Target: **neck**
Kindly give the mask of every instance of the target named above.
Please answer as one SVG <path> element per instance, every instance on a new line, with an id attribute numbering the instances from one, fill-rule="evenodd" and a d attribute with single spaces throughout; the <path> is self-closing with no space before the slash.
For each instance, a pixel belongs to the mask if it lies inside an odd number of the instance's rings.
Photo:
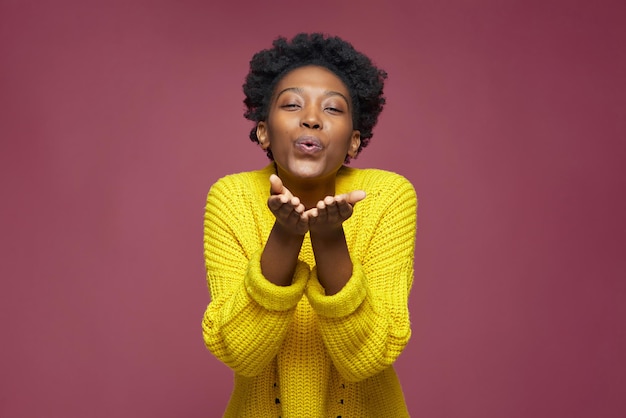
<path id="1" fill-rule="evenodd" d="M 324 199 L 327 196 L 335 196 L 335 188 L 336 174 L 323 179 L 310 179 L 293 178 L 278 170 L 278 175 L 286 188 L 295 196 L 298 197 L 307 210 L 316 206 L 319 201 Z"/>
<path id="2" fill-rule="evenodd" d="M 296 187 L 292 186 L 292 187 L 286 186 L 291 191 L 293 195 L 298 197 L 307 210 L 316 206 L 318 202 L 322 200 L 327 196 L 335 196 L 335 186 L 333 181 L 332 185 L 326 185 L 314 184 L 309 186 Z"/>

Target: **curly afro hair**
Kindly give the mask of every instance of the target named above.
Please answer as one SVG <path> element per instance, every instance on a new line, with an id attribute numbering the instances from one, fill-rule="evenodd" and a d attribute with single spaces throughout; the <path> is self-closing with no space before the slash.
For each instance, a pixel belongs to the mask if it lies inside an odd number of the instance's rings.
<path id="1" fill-rule="evenodd" d="M 307 34 L 302 33 L 297 35 L 290 41 L 283 37 L 277 38 L 273 43 L 273 47 L 256 53 L 250 61 L 250 69 L 243 86 L 245 97 L 244 102 L 246 109 L 244 116 L 255 123 L 267 120 L 269 107 L 276 84 L 290 71 L 303 66 L 312 65 L 324 67 L 336 74 L 347 87 L 350 93 L 353 107 L 352 115 L 354 128 L 360 131 L 361 142 L 356 155 L 367 145 L 373 135 L 372 131 L 385 104 L 383 93 L 384 81 L 387 77 L 386 72 L 374 66 L 368 57 L 354 49 L 351 44 L 337 37 L 327 37 L 320 33 Z M 259 143 L 255 124 L 250 133 L 250 140 Z M 269 148 L 267 154 L 269 158 L 274 160 Z"/>

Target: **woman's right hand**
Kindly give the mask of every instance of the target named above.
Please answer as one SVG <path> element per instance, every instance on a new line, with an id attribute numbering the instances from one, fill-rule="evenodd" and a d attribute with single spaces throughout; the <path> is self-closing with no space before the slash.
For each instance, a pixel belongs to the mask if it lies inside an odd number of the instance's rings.
<path id="1" fill-rule="evenodd" d="M 270 210 L 274 215 L 277 223 L 284 232 L 296 235 L 305 235 L 309 228 L 308 218 L 304 216 L 305 208 L 298 197 L 294 196 L 283 184 L 280 178 L 273 173 L 270 177 L 270 192 L 271 196 L 268 200 L 268 206 Z"/>

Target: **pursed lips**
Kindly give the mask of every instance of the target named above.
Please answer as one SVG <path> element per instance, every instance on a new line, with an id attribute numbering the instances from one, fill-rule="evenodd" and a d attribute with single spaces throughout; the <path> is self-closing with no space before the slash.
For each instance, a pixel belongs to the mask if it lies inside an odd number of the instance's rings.
<path id="1" fill-rule="evenodd" d="M 302 136 L 297 139 L 294 144 L 296 148 L 300 150 L 305 153 L 312 154 L 320 151 L 324 148 L 322 142 L 317 137 L 306 135 L 308 136 Z"/>

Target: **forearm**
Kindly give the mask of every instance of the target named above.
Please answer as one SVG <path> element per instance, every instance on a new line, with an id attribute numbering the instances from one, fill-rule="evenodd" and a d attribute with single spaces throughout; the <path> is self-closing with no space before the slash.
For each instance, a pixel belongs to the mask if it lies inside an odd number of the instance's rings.
<path id="1" fill-rule="evenodd" d="M 342 289 L 351 277 L 353 267 L 346 241 L 343 228 L 341 227 L 326 234 L 311 232 L 311 241 L 316 263 L 319 283 L 324 287 L 326 295 L 334 295 Z"/>
<path id="2" fill-rule="evenodd" d="M 330 356 L 342 376 L 351 381 L 360 380 L 370 377 L 392 364 L 407 344 L 411 334 L 408 307 L 408 297 L 413 279 L 413 265 L 417 201 L 413 187 L 403 178 L 396 177 L 387 182 L 374 182 L 375 186 L 381 188 L 380 194 L 376 188 L 369 190 L 371 196 L 381 196 L 378 200 L 363 201 L 351 225 L 345 225 L 352 263 L 352 275 L 342 289 L 330 297 L 323 286 L 319 271 L 314 269 L 307 285 L 307 298 L 318 315 L 319 327 Z"/>
<path id="3" fill-rule="evenodd" d="M 275 223 L 266 242 L 261 258 L 261 268 L 263 276 L 272 283 L 279 286 L 287 286 L 291 285 L 303 240 L 305 235 L 294 234 L 286 230 L 277 223 Z"/>

